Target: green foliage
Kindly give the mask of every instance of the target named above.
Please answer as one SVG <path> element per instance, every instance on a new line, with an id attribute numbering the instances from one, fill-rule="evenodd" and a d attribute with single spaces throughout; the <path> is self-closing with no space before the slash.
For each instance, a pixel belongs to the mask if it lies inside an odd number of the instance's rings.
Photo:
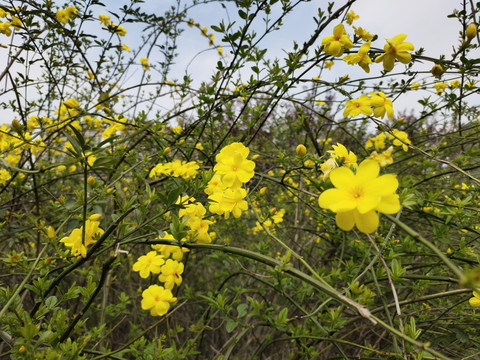
<path id="1" fill-rule="evenodd" d="M 168 6 L 132 0 L 119 8 L 96 1 L 75 1 L 70 4 L 13 1 L 8 7 L 0 5 L 0 40 L 7 66 L 0 74 L 4 86 L 0 99 L 4 123 L 0 131 L 0 358 L 23 359 L 362 359 L 456 359 L 476 357 L 479 345 L 477 298 L 471 293 L 480 286 L 479 225 L 479 124 L 478 89 L 474 81 L 479 71 L 479 35 L 470 36 L 480 7 L 464 0 L 462 8 L 448 16 L 458 21 L 461 35 L 450 56 L 431 57 L 428 49 L 412 49 L 402 36 L 383 41 L 390 34 L 369 34 L 350 8 L 356 1 L 330 2 L 310 15 L 314 28 L 281 52 L 272 45 L 276 36 L 288 36 L 288 20 L 300 13 L 309 3 L 284 1 L 186 2 Z M 367 158 L 379 164 L 382 174 L 397 174 L 379 183 L 389 188 L 368 211 L 347 208 L 368 192 L 377 194 L 385 189 L 368 187 L 373 181 L 355 184 L 346 200 L 340 196 L 320 208 L 318 197 L 350 186 L 344 179 Z M 191 17 L 217 6 L 230 15 L 204 24 Z M 204 50 L 178 72 L 188 55 L 183 43 L 204 43 Z M 417 102 L 411 112 L 400 112 L 396 102 L 408 93 Z M 365 213 L 380 217 L 374 231 L 361 231 Z M 212 72 L 191 70 L 198 59 L 212 65 Z M 355 220 L 351 230 L 338 218 L 351 211 Z M 342 23 L 347 32 L 332 35 L 333 28 Z M 399 200 L 399 212 L 384 210 Z M 363 73 L 366 63 L 372 70 L 371 76 Z M 301 143 L 308 152 L 295 153 Z M 343 199 L 343 208 L 331 205 Z M 361 53 L 368 40 L 373 46 Z M 348 55 L 353 68 L 341 58 Z M 389 72 L 388 57 L 395 67 Z"/>

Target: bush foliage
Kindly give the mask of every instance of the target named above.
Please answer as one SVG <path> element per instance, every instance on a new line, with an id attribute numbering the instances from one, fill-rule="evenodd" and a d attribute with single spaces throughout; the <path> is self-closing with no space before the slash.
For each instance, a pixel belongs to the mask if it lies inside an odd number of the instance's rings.
<path id="1" fill-rule="evenodd" d="M 478 89 L 475 84 L 479 72 L 477 23 L 480 3 L 465 1 L 448 16 L 458 21 L 459 36 L 451 54 L 435 58 L 404 34 L 370 34 L 360 15 L 355 14 L 355 0 L 319 4 L 318 12 L 311 15 L 313 30 L 299 38 L 280 56 L 271 56 L 274 36 L 285 36 L 290 30 L 283 24 L 307 5 L 301 1 L 255 0 L 174 2 L 159 13 L 156 2 L 133 0 L 124 5 L 89 0 L 66 3 L 47 1 L 4 1 L 0 7 L 0 51 L 6 63 L 0 74 L 3 123 L 0 129 L 0 359 L 452 359 L 475 358 L 479 352 L 478 309 L 480 305 L 479 236 L 480 166 Z M 186 63 L 183 42 L 203 44 L 204 49 L 180 72 L 177 65 Z M 228 16 L 202 20 L 191 16 L 218 5 Z M 211 73 L 190 73 L 189 66 L 200 59 L 213 65 Z M 413 110 L 402 111 L 396 105 L 405 96 L 416 101 Z"/>

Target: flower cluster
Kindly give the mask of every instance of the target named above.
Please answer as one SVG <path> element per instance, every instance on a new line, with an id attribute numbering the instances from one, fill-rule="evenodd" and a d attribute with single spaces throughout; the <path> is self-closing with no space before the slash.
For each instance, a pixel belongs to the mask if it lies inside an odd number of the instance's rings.
<path id="1" fill-rule="evenodd" d="M 74 6 L 70 6 L 63 9 L 61 9 L 57 10 L 56 17 L 58 21 L 64 25 L 71 19 L 72 19 L 76 16 L 77 10 Z"/>
<path id="2" fill-rule="evenodd" d="M 152 285 L 142 292 L 142 300 L 141 305 L 143 310 L 150 310 L 151 316 L 163 316 L 169 309 L 171 304 L 177 300 L 172 294 L 172 290 L 175 285 L 180 286 L 183 280 L 182 275 L 184 269 L 184 265 L 181 261 L 184 253 L 189 249 L 172 245 L 152 245 L 153 250 L 144 255 L 139 257 L 133 266 L 133 271 L 139 272 L 139 275 L 143 278 L 148 278 L 151 274 L 158 275 L 158 280 L 163 283 L 163 286 L 157 285 Z M 167 233 L 157 238 L 161 239 L 174 240 L 172 235 Z"/>
<path id="3" fill-rule="evenodd" d="M 386 140 L 392 141 L 393 140 L 392 144 L 395 146 L 402 146 L 403 151 L 408 151 L 408 144 L 412 144 L 408 137 L 408 134 L 405 132 L 397 129 L 393 129 L 391 133 L 387 133 L 383 132 L 372 138 L 369 138 L 364 146 L 368 149 L 374 146 L 377 152 L 383 150 L 386 146 Z"/>
<path id="4" fill-rule="evenodd" d="M 61 239 L 60 242 L 71 248 L 71 255 L 76 256 L 86 257 L 87 251 L 88 246 L 97 242 L 93 239 L 101 236 L 104 232 L 104 230 L 100 228 L 100 222 L 101 214 L 94 214 L 89 217 L 85 222 L 85 231 L 82 227 L 74 229 L 70 235 Z M 83 232 L 85 237 L 83 238 Z"/>
<path id="5" fill-rule="evenodd" d="M 199 166 L 198 162 L 194 161 L 189 162 L 178 160 L 173 160 L 175 161 L 162 164 L 157 164 L 150 172 L 150 177 L 157 178 L 163 175 L 171 176 L 176 177 L 180 177 L 188 181 L 194 179 L 198 172 Z"/>
<path id="6" fill-rule="evenodd" d="M 398 185 L 398 181 L 396 175 L 390 174 L 379 176 L 380 167 L 377 162 L 368 159 L 360 163 L 355 174 L 348 167 L 340 167 L 331 171 L 330 178 L 335 188 L 328 189 L 321 194 L 318 200 L 319 206 L 323 208 L 328 209 L 336 213 L 336 225 L 343 230 L 350 231 L 355 225 L 362 233 L 371 233 L 375 231 L 379 224 L 378 212 L 383 213 L 392 214 L 398 212 L 400 208 L 399 198 L 396 192 Z"/>
<path id="7" fill-rule="evenodd" d="M 4 22 L 0 21 L 0 32 L 8 37 L 11 36 L 12 32 L 11 26 L 18 28 L 22 25 L 22 24 L 21 20 L 17 17 L 2 9 L 0 9 L 0 18 L 8 18 L 6 17 L 10 15 L 10 21 L 6 21 Z"/>
<path id="8" fill-rule="evenodd" d="M 230 214 L 237 218 L 241 216 L 242 211 L 246 211 L 248 207 L 247 203 L 244 199 L 248 192 L 241 186 L 250 180 L 254 175 L 255 162 L 247 159 L 250 150 L 241 143 L 236 142 L 224 147 L 216 157 L 216 164 L 214 168 L 214 175 L 206 190 L 208 197 L 212 202 L 209 208 L 210 212 L 220 215 L 224 215 L 227 220 Z"/>
<path id="9" fill-rule="evenodd" d="M 0 156 L 9 166 L 17 166 L 22 157 L 22 153 L 25 149 L 31 151 L 32 155 L 36 156 L 38 152 L 44 149 L 45 145 L 42 139 L 39 135 L 33 135 L 28 131 L 23 131 L 25 130 L 16 120 L 12 124 L 13 129 L 4 124 L 0 128 Z M 0 185 L 5 184 L 11 177 L 7 169 L 2 169 L 2 175 L 0 178 Z M 19 173 L 16 177 L 23 178 L 25 174 Z M 19 124 L 16 127 L 15 124 Z"/>
<path id="10" fill-rule="evenodd" d="M 216 233 L 209 232 L 209 226 L 214 222 L 203 218 L 205 217 L 206 211 L 205 207 L 200 202 L 196 202 L 195 198 L 188 196 L 183 196 L 177 200 L 177 204 L 184 206 L 179 211 L 179 217 L 186 222 L 186 225 L 190 228 L 187 232 L 187 236 L 189 240 L 204 244 L 212 242 L 212 237 Z"/>
<path id="11" fill-rule="evenodd" d="M 322 179 L 325 181 L 327 180 L 331 171 L 336 168 L 342 166 L 351 167 L 356 170 L 357 166 L 357 158 L 355 154 L 347 149 L 344 145 L 338 143 L 332 146 L 333 150 L 329 150 L 330 158 L 321 164 L 320 163 L 320 167 L 323 173 Z"/>
<path id="12" fill-rule="evenodd" d="M 383 92 L 371 92 L 370 95 L 371 97 L 365 94 L 361 95 L 358 99 L 352 99 L 347 102 L 343 114 L 344 117 L 349 116 L 355 117 L 361 113 L 367 116 L 374 114 L 373 115 L 378 118 L 384 118 L 386 113 L 389 119 L 393 118 L 394 114 L 392 102 Z"/>

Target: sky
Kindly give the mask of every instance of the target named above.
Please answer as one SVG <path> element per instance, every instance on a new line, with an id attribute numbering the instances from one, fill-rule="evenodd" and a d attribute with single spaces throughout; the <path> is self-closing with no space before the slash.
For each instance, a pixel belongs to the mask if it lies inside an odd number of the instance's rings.
<path id="1" fill-rule="evenodd" d="M 416 49 L 425 48 L 425 54 L 434 57 L 444 54 L 449 58 L 452 51 L 452 46 L 457 44 L 461 27 L 457 19 L 446 18 L 455 8 L 460 9 L 461 0 L 357 0 L 351 7 L 360 18 L 353 24 L 365 28 L 371 33 L 378 34 L 378 40 L 371 45 L 382 49 L 386 39 L 402 33 L 408 34 L 407 41 L 411 42 Z M 215 49 L 209 48 L 207 39 L 201 36 L 198 29 L 185 26 L 178 47 L 179 56 L 172 67 L 171 80 L 182 79 L 186 69 L 194 79 L 197 86 L 203 81 L 208 81 L 215 70 L 216 63 L 220 59 Z M 313 0 L 302 3 L 289 15 L 285 19 L 283 29 L 270 35 L 263 41 L 263 47 L 269 48 L 266 57 L 284 59 L 286 51 L 292 51 L 294 40 L 301 44 L 309 38 L 316 26 L 312 17 L 318 13 L 318 8 L 326 6 L 327 0 Z M 213 2 L 193 7 L 188 15 L 212 31 L 210 26 L 217 25 L 223 19 L 229 18 L 239 22 L 236 8 L 233 3 L 223 2 Z M 334 81 L 348 72 L 352 78 L 366 76 L 358 66 L 349 66 L 339 59 L 333 69 L 322 73 L 321 78 L 330 81 Z M 403 95 L 396 101 L 395 107 L 399 109 L 419 108 L 417 102 L 423 96 L 420 91 Z M 142 7 L 155 14 L 160 15 L 177 1 L 169 0 L 146 0 Z M 126 23 L 127 35 L 121 40 L 134 49 L 141 44 L 139 40 L 141 35 L 133 24 Z M 98 8 L 98 14 L 105 13 L 109 9 L 116 9 L 129 2 L 126 0 L 104 0 L 105 8 Z M 340 22 L 341 18 L 333 22 L 318 39 L 315 45 L 319 46 L 323 37 L 332 33 L 333 26 Z M 134 70 L 130 71 L 131 81 L 137 81 L 139 76 L 143 71 L 139 63 Z M 6 49 L 0 49 L 0 67 L 4 67 L 7 60 Z M 225 55 L 229 52 L 228 46 L 221 43 L 221 35 L 215 34 L 217 38 L 216 43 L 223 46 Z M 378 64 L 373 64 L 371 75 L 378 75 L 382 67 Z M 430 70 L 432 63 L 417 66 L 417 70 Z M 11 116 L 8 111 L 3 111 L 2 122 L 7 122 Z M 252 74 L 248 69 L 241 72 L 244 81 Z M 255 24 L 259 33 L 262 31 L 263 22 L 259 19 Z M 136 60 L 145 55 L 146 50 L 142 50 L 137 56 Z M 352 36 L 353 30 L 346 25 L 348 34 Z M 149 61 L 154 62 L 156 58 L 153 54 Z M 278 10 L 274 9 L 272 15 L 278 15 Z M 335 7 L 345 2 L 337 1 Z M 182 5 L 192 1 L 181 1 Z M 164 106 L 169 107 L 168 101 Z M 312 76 L 318 75 L 312 72 Z"/>

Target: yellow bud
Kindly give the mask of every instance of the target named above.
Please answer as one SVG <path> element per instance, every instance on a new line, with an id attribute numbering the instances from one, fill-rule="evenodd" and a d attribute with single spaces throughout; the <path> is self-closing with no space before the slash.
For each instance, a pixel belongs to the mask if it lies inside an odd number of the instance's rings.
<path id="1" fill-rule="evenodd" d="M 55 239 L 56 235 L 55 230 L 52 226 L 49 226 L 47 229 L 47 235 L 50 240 L 51 240 Z"/>
<path id="2" fill-rule="evenodd" d="M 262 196 L 264 196 L 267 190 L 267 187 L 262 187 L 259 191 L 259 195 Z"/>
<path id="3" fill-rule="evenodd" d="M 257 160 L 260 156 L 261 155 L 257 154 L 253 156 L 252 157 L 252 161 L 253 161 Z"/>
<path id="4" fill-rule="evenodd" d="M 171 148 L 170 147 L 166 147 L 163 152 L 163 155 L 166 155 L 170 153 L 171 152 Z"/>
<path id="5" fill-rule="evenodd" d="M 94 185 L 96 180 L 95 179 L 93 176 L 89 176 L 87 180 L 87 184 L 91 186 L 93 186 Z"/>
<path id="6" fill-rule="evenodd" d="M 19 349 L 20 354 L 21 353 L 25 352 L 26 349 L 25 346 L 22 345 Z"/>
<path id="7" fill-rule="evenodd" d="M 102 215 L 100 214 L 95 214 L 91 215 L 88 219 L 88 220 L 93 221 L 99 221 L 101 219 Z"/>
<path id="8" fill-rule="evenodd" d="M 114 189 L 112 188 L 108 188 L 107 190 L 107 194 L 113 193 L 114 191 Z"/>
<path id="9" fill-rule="evenodd" d="M 473 23 L 471 23 L 466 29 L 465 35 L 466 34 L 468 44 L 476 35 L 477 33 L 477 28 L 475 24 Z"/>
<path id="10" fill-rule="evenodd" d="M 296 150 L 296 154 L 301 157 L 304 157 L 306 155 L 307 151 L 306 147 L 303 145 L 301 144 L 297 146 Z"/>
<path id="11" fill-rule="evenodd" d="M 50 264 L 52 260 L 51 257 L 47 257 L 44 262 L 46 264 L 44 265 L 49 265 Z"/>
<path id="12" fill-rule="evenodd" d="M 443 71 L 444 71 L 441 65 L 437 64 L 436 64 L 432 67 L 431 72 L 433 75 L 438 77 L 442 75 Z"/>
<path id="13" fill-rule="evenodd" d="M 185 141 L 184 139 L 180 139 L 177 143 L 179 145 L 183 145 Z"/>

